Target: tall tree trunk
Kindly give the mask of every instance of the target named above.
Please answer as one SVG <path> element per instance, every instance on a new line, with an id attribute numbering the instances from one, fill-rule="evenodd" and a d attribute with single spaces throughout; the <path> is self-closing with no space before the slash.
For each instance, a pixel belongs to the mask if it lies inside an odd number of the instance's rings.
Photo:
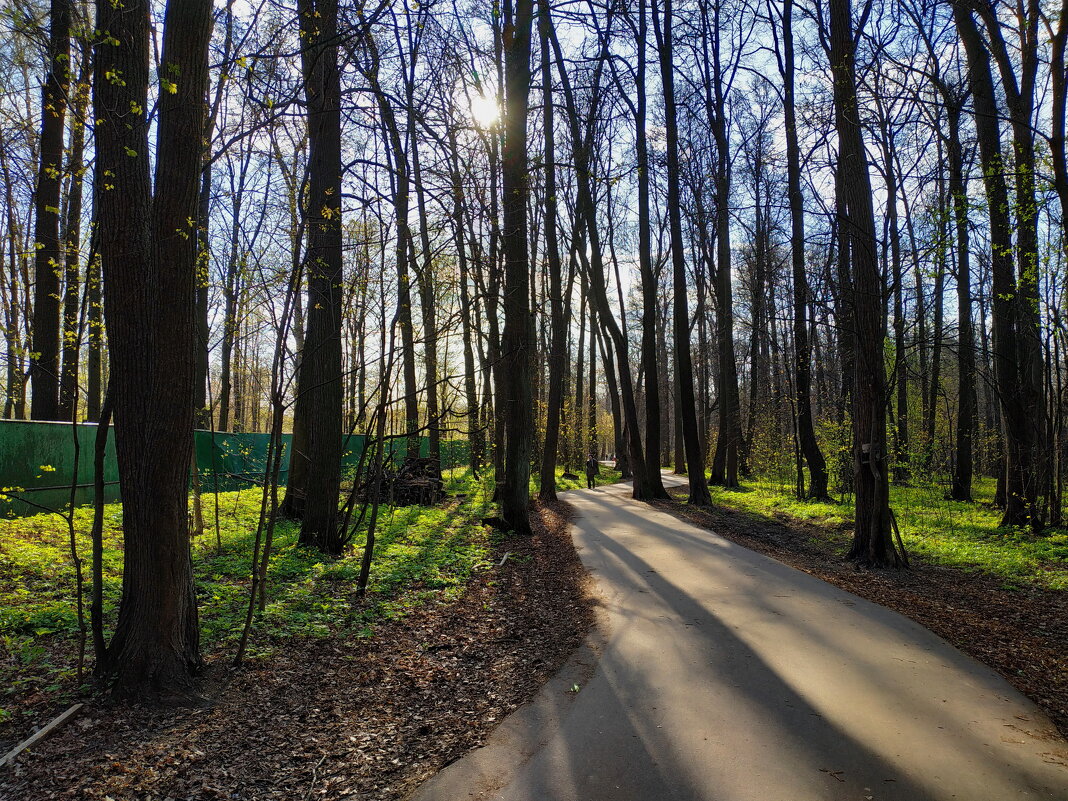
<path id="1" fill-rule="evenodd" d="M 454 128 L 450 127 L 449 132 L 453 211 L 453 225 L 460 271 L 458 292 L 460 300 L 460 305 L 464 366 L 464 387 L 465 391 L 469 463 L 473 475 L 478 477 L 484 460 L 485 436 L 479 416 L 480 409 L 476 381 L 476 372 L 473 342 L 473 311 L 470 290 L 470 271 L 464 233 L 464 190 L 459 164 L 459 157 Z"/>
<path id="2" fill-rule="evenodd" d="M 433 470 L 439 478 L 441 471 L 440 457 L 441 425 L 438 379 L 438 341 L 434 270 L 424 189 L 417 137 L 413 137 L 411 143 L 413 172 L 420 226 L 420 240 L 422 252 L 421 266 L 416 271 L 420 295 L 420 308 L 423 322 L 424 364 L 426 383 L 428 456 L 434 465 Z M 409 127 L 414 128 L 412 101 L 409 97 Z"/>
<path id="3" fill-rule="evenodd" d="M 666 157 L 668 192 L 667 203 L 669 219 L 673 273 L 675 358 L 679 390 L 679 409 L 689 482 L 688 503 L 702 506 L 712 504 L 706 481 L 695 405 L 693 371 L 689 340 L 689 320 L 685 256 L 681 216 L 681 188 L 679 158 L 679 142 L 674 85 L 673 43 L 672 32 L 673 21 L 672 0 L 664 0 L 661 23 L 654 7 L 653 18 L 659 53 L 659 61 L 665 101 Z M 721 395 L 720 404 L 727 402 Z"/>
<path id="4" fill-rule="evenodd" d="M 401 334 L 402 366 L 406 444 L 405 460 L 418 459 L 420 448 L 419 423 L 419 404 L 416 368 L 414 327 L 412 314 L 410 265 L 409 261 L 412 244 L 409 216 L 411 184 L 407 154 L 391 101 L 381 86 L 379 77 L 380 57 L 373 36 L 369 36 L 366 41 L 371 57 L 371 65 L 366 76 L 370 82 L 376 101 L 382 127 L 388 143 L 388 150 L 393 169 L 392 191 L 396 220 L 395 266 L 398 278 L 398 324 Z"/>
<path id="5" fill-rule="evenodd" d="M 799 444 L 810 474 L 807 494 L 810 499 L 828 500 L 828 477 L 826 463 L 815 436 L 811 402 L 811 371 L 812 349 L 808 333 L 807 313 L 809 301 L 809 287 L 805 267 L 805 236 L 804 203 L 801 187 L 800 150 L 795 107 L 795 54 L 792 21 L 794 0 L 785 0 L 782 20 L 783 42 L 784 119 L 791 226 L 791 260 L 793 284 L 793 326 L 796 410 Z"/>
<path id="6" fill-rule="evenodd" d="M 95 253 L 86 266 L 86 279 L 87 284 L 86 301 L 88 307 L 86 312 L 87 364 L 86 419 L 90 423 L 100 420 L 103 401 L 103 351 L 104 329 L 103 317 L 101 263 L 99 253 Z M 99 237 L 94 219 L 94 230 L 93 237 Z M 90 251 L 96 251 L 97 247 L 91 247 Z"/>
<path id="7" fill-rule="evenodd" d="M 187 506 L 193 419 L 193 302 L 196 255 L 195 217 L 204 123 L 203 96 L 211 22 L 211 0 L 173 0 L 166 5 L 157 120 L 156 197 L 152 197 L 149 173 L 147 90 L 149 75 L 149 0 L 129 0 L 121 6 L 98 0 L 96 25 L 110 35 L 97 45 L 94 75 L 97 204 L 110 350 L 116 445 L 123 499 L 124 559 L 122 603 L 104 671 L 114 674 L 117 694 L 137 699 L 189 697 L 192 675 L 201 667 L 196 602 L 191 570 Z"/>
<path id="8" fill-rule="evenodd" d="M 940 172 L 938 180 L 938 220 L 940 245 L 936 261 L 934 290 L 932 300 L 932 330 L 933 344 L 931 349 L 929 394 L 925 396 L 924 413 L 923 463 L 926 470 L 930 470 L 934 453 L 938 399 L 941 391 L 942 346 L 944 318 L 944 304 L 945 282 L 949 248 L 948 211 L 946 200 L 946 181 Z M 918 260 L 914 268 L 918 293 L 922 286 L 922 273 Z M 920 337 L 922 341 L 925 337 L 921 327 Z"/>
<path id="9" fill-rule="evenodd" d="M 949 173 L 949 193 L 951 197 L 954 228 L 956 239 L 956 273 L 958 333 L 958 411 L 956 431 L 954 469 L 951 495 L 955 500 L 972 501 L 973 451 L 973 435 L 976 415 L 975 364 L 975 341 L 972 317 L 970 246 L 968 226 L 968 201 L 960 134 L 961 105 L 955 97 L 947 97 L 943 94 L 948 116 L 947 133 L 947 150 Z"/>
<path id="10" fill-rule="evenodd" d="M 719 433 L 711 482 L 728 487 L 738 487 L 744 441 L 741 425 L 741 412 L 737 362 L 734 341 L 734 309 L 731 259 L 730 214 L 731 157 L 727 128 L 727 106 L 721 62 L 721 2 L 713 4 L 713 19 L 709 26 L 706 13 L 702 43 L 706 62 L 712 71 L 705 76 L 704 97 L 706 113 L 716 145 L 717 159 L 715 182 L 716 212 L 715 218 L 716 240 L 716 266 L 713 278 L 717 313 L 716 332 L 717 336 Z M 711 36 L 711 52 L 707 51 Z"/>
<path id="11" fill-rule="evenodd" d="M 606 392 L 611 410 L 613 425 L 613 447 L 617 468 L 621 474 L 621 478 L 626 479 L 631 476 L 626 456 L 627 452 L 625 440 L 629 433 L 624 430 L 625 422 L 622 415 L 620 398 L 613 360 L 611 339 L 598 333 L 597 339 L 603 365 L 606 387 Z"/>
<path id="12" fill-rule="evenodd" d="M 60 413 L 60 292 L 62 269 L 62 244 L 60 240 L 60 200 L 63 170 L 65 116 L 70 78 L 70 46 L 71 0 L 51 0 L 48 52 L 48 69 L 42 89 L 42 121 L 39 147 L 40 157 L 34 200 L 35 229 L 34 236 L 34 306 L 31 349 L 32 373 L 31 416 L 33 420 L 57 420 Z"/>
<path id="13" fill-rule="evenodd" d="M 563 310 L 562 264 L 559 249 L 558 230 L 555 137 L 555 119 L 552 92 L 549 34 L 550 8 L 549 0 L 539 0 L 539 32 L 541 48 L 542 83 L 545 186 L 544 230 L 548 271 L 551 339 L 549 351 L 549 383 L 546 410 L 546 423 L 541 466 L 539 498 L 547 501 L 556 500 L 556 485 L 555 474 L 560 435 L 560 425 L 564 394 L 564 379 L 567 326 Z"/>
<path id="14" fill-rule="evenodd" d="M 588 458 L 600 459 L 600 451 L 597 427 L 597 352 L 598 328 L 596 311 L 591 309 L 590 319 L 589 346 L 589 384 L 587 396 L 586 423 L 586 445 L 585 452 Z"/>
<path id="15" fill-rule="evenodd" d="M 69 186 L 66 202 L 66 217 L 64 226 L 65 280 L 63 311 L 62 361 L 59 393 L 60 402 L 59 417 L 64 420 L 72 419 L 78 393 L 81 340 L 80 322 L 81 278 L 81 223 L 83 202 L 85 126 L 89 100 L 89 61 L 87 54 L 83 54 L 79 77 L 73 92 L 74 111 L 71 124 L 71 137 L 67 167 Z"/>
<path id="16" fill-rule="evenodd" d="M 340 554 L 346 540 L 346 532 L 340 532 L 337 516 L 340 487 L 342 436 L 342 310 L 343 306 L 341 114 L 340 107 L 341 94 L 338 61 L 338 0 L 297 0 L 302 47 L 301 60 L 308 112 L 309 145 L 307 250 L 305 260 L 309 299 L 305 344 L 301 360 L 298 390 L 306 401 L 298 410 L 304 410 L 308 469 L 300 542 L 332 555 Z"/>
<path id="17" fill-rule="evenodd" d="M 668 364 L 659 362 L 658 336 L 659 288 L 656 272 L 653 268 L 650 196 L 651 179 L 647 135 L 647 93 L 646 89 L 648 24 L 645 0 L 640 0 L 638 6 L 638 23 L 635 131 L 636 163 L 638 174 L 638 250 L 642 297 L 641 336 L 641 362 L 645 377 L 645 454 L 647 465 L 647 479 L 651 497 L 668 498 L 660 472 L 662 439 L 662 410 L 661 392 Z M 637 437 L 640 433 L 632 430 L 628 436 Z"/>
<path id="18" fill-rule="evenodd" d="M 529 194 L 526 142 L 529 101 L 531 37 L 534 0 L 506 0 L 503 38 L 505 62 L 505 117 L 502 161 L 503 223 L 501 238 L 505 257 L 504 328 L 502 339 L 503 375 L 506 379 L 504 416 L 506 427 L 505 478 L 501 492 L 501 514 L 507 525 L 518 533 L 530 533 L 530 522 L 528 517 L 530 460 L 533 443 L 532 375 L 530 327 L 527 209 Z"/>
<path id="19" fill-rule="evenodd" d="M 577 463 L 581 465 L 587 457 L 583 457 L 584 447 L 582 432 L 582 426 L 586 380 L 585 367 L 586 351 L 585 347 L 586 327 L 586 316 L 589 305 L 587 299 L 586 282 L 583 281 L 580 290 L 580 306 L 578 318 L 578 326 L 579 332 L 576 349 L 575 370 L 575 384 L 576 388 L 572 413 L 572 434 L 573 451 Z"/>
<path id="20" fill-rule="evenodd" d="M 600 91 L 600 76 L 609 57 L 608 45 L 609 37 L 605 34 L 595 69 L 593 99 L 585 137 L 580 133 L 579 118 L 575 96 L 555 30 L 550 27 L 549 33 L 562 86 L 570 124 L 577 183 L 576 214 L 588 235 L 590 252 L 588 286 L 590 297 L 606 333 L 612 339 L 616 356 L 621 399 L 627 430 L 636 433 L 627 438 L 631 469 L 633 473 L 633 497 L 642 501 L 654 497 L 641 440 L 633 377 L 630 367 L 627 339 L 612 311 L 607 294 L 607 282 L 596 212 L 595 198 L 592 188 L 591 166 L 594 117 Z"/>
<path id="21" fill-rule="evenodd" d="M 229 178 L 231 202 L 230 247 L 222 290 L 223 300 L 223 321 L 220 348 L 219 413 L 218 427 L 222 431 L 239 430 L 233 425 L 241 415 L 232 413 L 235 400 L 234 375 L 235 347 L 240 323 L 238 316 L 243 280 L 241 237 L 241 218 L 244 199 L 245 177 L 249 163 L 247 159 L 238 167 L 242 170 L 239 176 L 234 175 L 235 170 L 231 165 Z M 304 466 L 304 455 L 291 459 L 289 485 L 302 491 L 306 481 Z M 306 451 L 303 426 L 308 416 L 303 411 L 295 414 L 293 447 L 303 455 Z M 293 230 L 290 237 L 293 260 L 300 258 L 300 242 L 298 230 Z M 289 186 L 290 203 L 295 204 L 300 193 L 299 187 Z M 298 392 L 297 407 L 302 406 L 305 401 Z M 300 373 L 301 346 L 296 373 Z M 299 517 L 301 512 L 294 509 L 294 516 Z M 204 180 L 210 180 L 210 175 L 206 174 Z M 286 502 L 291 494 L 287 490 Z M 205 201 L 202 195 L 202 208 Z M 198 308 L 198 325 L 200 317 Z"/>
<path id="22" fill-rule="evenodd" d="M 905 483 L 909 480 L 911 455 L 909 432 L 909 411 L 907 377 L 904 305 L 904 282 L 898 214 L 898 183 L 890 139 L 889 123 L 883 121 L 884 157 L 887 200 L 886 224 L 890 248 L 889 276 L 893 287 L 894 371 L 894 385 L 896 392 L 896 423 L 894 441 L 894 483 Z"/>
<path id="23" fill-rule="evenodd" d="M 675 417 L 673 413 L 674 403 L 673 374 L 671 358 L 668 351 L 666 334 L 669 324 L 669 315 L 668 304 L 666 300 L 662 303 L 657 299 L 657 308 L 655 312 L 658 363 L 663 366 L 663 380 L 659 385 L 661 415 L 660 450 L 656 456 L 655 466 L 662 468 L 673 463 L 672 456 L 674 441 L 674 429 Z M 655 464 L 650 459 L 650 465 Z"/>
<path id="24" fill-rule="evenodd" d="M 838 180 L 843 194 L 845 216 L 839 218 L 839 225 L 846 231 L 852 277 L 852 320 L 854 328 L 853 434 L 854 480 L 856 497 L 854 536 L 849 558 L 874 566 L 898 566 L 901 560 L 892 542 L 886 440 L 886 383 L 883 343 L 885 335 L 885 287 L 879 271 L 870 180 L 858 109 L 855 72 L 855 49 L 850 0 L 829 0 L 831 61 L 834 80 L 835 123 L 839 141 Z"/>
<path id="25" fill-rule="evenodd" d="M 6 229 L 4 242 L 7 262 L 7 275 L 4 279 L 0 296 L 4 300 L 5 330 L 7 366 L 6 373 L 6 395 L 4 409 L 4 418 L 24 419 L 24 387 L 21 324 L 20 276 L 19 262 L 26 257 L 18 254 L 22 248 L 16 201 L 14 197 L 14 184 L 8 155 L 5 148 L 0 148 L 0 172 L 2 176 L 5 195 L 5 217 Z"/>
<path id="26" fill-rule="evenodd" d="M 1033 122 L 1039 62 L 1039 0 L 1027 0 L 1020 3 L 1014 18 L 1016 25 L 1012 53 L 1002 35 L 1001 23 L 992 5 L 978 4 L 977 9 L 985 22 L 988 48 L 998 66 L 1012 133 L 1015 212 L 1017 291 L 1015 297 L 1017 362 L 1022 405 L 1027 411 L 1024 421 L 1026 441 L 1021 455 L 1023 503 L 1026 508 L 1026 523 L 1036 530 L 1043 526 L 1051 493 L 1051 477 L 1045 394 L 1045 366 L 1040 317 L 1038 215 L 1036 197 L 1036 159 Z"/>
<path id="27" fill-rule="evenodd" d="M 194 391 L 195 426 L 203 430 L 212 426 L 212 412 L 208 398 L 210 328 L 209 322 L 210 256 L 209 221 L 212 180 L 212 167 L 209 159 L 205 159 L 202 169 L 198 207 L 197 239 L 198 243 L 197 278 L 194 294 L 194 305 L 196 320 L 196 343 L 194 353 L 195 366 Z"/>
<path id="28" fill-rule="evenodd" d="M 999 127 L 999 117 L 990 65 L 990 56 L 970 10 L 959 4 L 953 4 L 953 16 L 967 55 L 969 80 L 975 105 L 975 120 L 990 222 L 994 366 L 1001 412 L 1005 457 L 1004 475 L 1005 487 L 1003 525 L 1025 525 L 1032 522 L 1032 501 L 1034 494 L 1034 475 L 1031 454 L 1029 415 L 1021 382 L 1017 326 L 1019 289 L 1015 278 L 1012 259 L 1012 234 Z"/>

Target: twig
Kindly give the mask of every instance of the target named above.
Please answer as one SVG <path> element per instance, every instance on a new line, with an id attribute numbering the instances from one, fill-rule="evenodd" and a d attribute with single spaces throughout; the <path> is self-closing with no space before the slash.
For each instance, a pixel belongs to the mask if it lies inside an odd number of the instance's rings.
<path id="1" fill-rule="evenodd" d="M 304 796 L 305 801 L 311 797 L 317 778 L 317 772 L 325 760 L 327 755 L 325 753 L 313 769 L 311 780 L 309 787 Z"/>
<path id="2" fill-rule="evenodd" d="M 892 508 L 889 509 L 892 527 L 905 568 L 910 568 L 909 558 L 903 542 L 895 515 Z"/>

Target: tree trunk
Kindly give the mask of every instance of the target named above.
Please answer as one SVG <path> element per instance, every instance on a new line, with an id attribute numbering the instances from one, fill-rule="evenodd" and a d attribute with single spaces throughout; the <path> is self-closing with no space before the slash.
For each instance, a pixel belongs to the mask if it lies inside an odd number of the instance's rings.
<path id="1" fill-rule="evenodd" d="M 947 138 L 947 150 L 949 173 L 949 184 L 956 241 L 956 271 L 958 334 L 958 409 L 953 480 L 951 495 L 955 500 L 972 501 L 973 451 L 973 433 L 975 429 L 976 405 L 975 376 L 975 341 L 972 318 L 970 247 L 968 227 L 968 201 L 960 134 L 961 105 L 956 99 L 944 97 L 948 115 Z"/>
<path id="2" fill-rule="evenodd" d="M 990 64 L 990 56 L 970 11 L 959 4 L 953 4 L 954 20 L 967 54 L 969 80 L 976 110 L 975 119 L 990 222 L 994 366 L 1001 412 L 1005 457 L 1004 475 L 1005 487 L 1003 525 L 1025 525 L 1033 521 L 1034 480 L 1028 415 L 1036 416 L 1037 410 L 1029 411 L 1025 401 L 1020 372 L 1019 347 L 1017 330 L 1018 292 L 1012 261 L 1012 228 L 1008 212 L 1009 202 L 1005 183 L 996 98 Z"/>
<path id="3" fill-rule="evenodd" d="M 440 454 L 441 432 L 441 419 L 438 381 L 438 341 L 434 271 L 424 187 L 417 138 L 413 137 L 411 143 L 413 174 L 420 225 L 420 240 L 422 252 L 422 262 L 416 274 L 420 295 L 420 307 L 423 325 L 424 357 L 424 366 L 426 385 L 428 456 L 434 465 L 433 470 L 439 479 L 441 474 Z M 414 104 L 409 97 L 409 125 L 414 128 Z"/>
<path id="4" fill-rule="evenodd" d="M 338 0 L 298 0 L 302 46 L 301 59 L 308 113 L 309 148 L 307 249 L 305 259 L 309 301 L 305 342 L 300 368 L 298 390 L 304 398 L 305 427 L 308 470 L 300 542 L 329 554 L 339 555 L 346 541 L 346 532 L 340 532 L 337 516 L 340 487 L 342 435 L 342 330 L 343 278 L 341 201 L 342 191 L 340 84 L 338 64 Z"/>
<path id="5" fill-rule="evenodd" d="M 551 340 L 548 359 L 549 383 L 546 410 L 546 423 L 542 455 L 539 498 L 545 501 L 556 500 L 555 471 L 559 446 L 561 413 L 564 394 L 564 379 L 567 326 L 563 311 L 562 267 L 557 230 L 557 199 L 554 109 L 553 105 L 549 38 L 548 31 L 550 8 L 549 0 L 539 0 L 539 29 L 541 48 L 544 147 L 543 158 L 545 173 L 545 203 L 544 230 L 548 270 Z"/>
<path id="6" fill-rule="evenodd" d="M 924 413 L 923 463 L 926 470 L 930 471 L 933 459 L 936 434 L 936 424 L 938 401 L 941 390 L 942 344 L 943 337 L 945 280 L 949 247 L 948 210 L 946 203 L 946 181 L 940 172 L 938 183 L 938 220 L 940 245 L 936 259 L 934 290 L 932 300 L 932 329 L 933 343 L 931 348 L 929 394 L 925 396 Z M 918 260 L 914 266 L 918 294 L 922 284 L 922 273 Z M 921 342 L 925 337 L 921 326 Z M 911 226 L 911 213 L 909 219 Z"/>
<path id="7" fill-rule="evenodd" d="M 101 415 L 103 399 L 103 348 L 104 332 L 101 278 L 101 263 L 99 253 L 95 253 L 86 266 L 86 279 L 87 284 L 86 301 L 88 308 L 86 313 L 87 367 L 86 419 L 89 423 L 98 421 Z M 94 225 L 94 237 L 99 237 Z M 96 251 L 97 247 L 91 247 L 90 251 Z"/>
<path id="8" fill-rule="evenodd" d="M 615 350 L 622 405 L 628 431 L 640 432 L 633 377 L 630 366 L 626 336 L 616 320 L 607 297 L 607 284 L 596 211 L 595 197 L 592 188 L 591 165 L 592 138 L 595 130 L 595 112 L 599 102 L 601 73 L 609 57 L 608 45 L 609 37 L 604 35 L 593 78 L 593 99 L 584 137 L 580 132 L 579 117 L 575 96 L 556 33 L 550 28 L 550 37 L 561 82 L 571 130 L 576 178 L 578 182 L 575 213 L 588 235 L 590 255 L 588 288 L 591 301 L 607 335 L 611 337 Z M 654 497 L 646 467 L 641 436 L 628 437 L 630 464 L 633 475 L 633 498 L 643 500 Z"/>
<path id="9" fill-rule="evenodd" d="M 196 320 L 195 373 L 194 384 L 195 390 L 194 403 L 196 428 L 204 429 L 213 426 L 212 413 L 208 398 L 210 328 L 209 323 L 210 255 L 209 223 L 212 180 L 211 160 L 205 159 L 202 172 L 198 202 L 198 215 L 197 236 L 198 244 L 197 279 L 194 294 L 194 305 Z"/>
<path id="10" fill-rule="evenodd" d="M 661 77 L 664 88 L 668 195 L 667 204 L 669 218 L 673 273 L 675 357 L 679 391 L 679 409 L 689 482 L 689 494 L 688 503 L 702 506 L 711 504 L 702 457 L 695 404 L 693 370 L 689 341 L 689 320 L 685 257 L 681 216 L 681 198 L 678 131 L 674 87 L 674 68 L 672 56 L 672 0 L 665 0 L 663 8 L 663 23 L 660 22 L 654 8 L 653 17 L 658 46 Z"/>
<path id="11" fill-rule="evenodd" d="M 706 75 L 704 93 L 706 113 L 716 145 L 717 160 L 715 180 L 716 213 L 715 218 L 716 240 L 716 265 L 713 279 L 717 313 L 716 330 L 717 339 L 719 432 L 710 482 L 727 487 L 738 487 L 744 441 L 741 426 L 741 412 L 737 361 L 734 342 L 734 309 L 731 258 L 730 215 L 731 158 L 727 127 L 727 102 L 721 65 L 720 30 L 721 3 L 713 5 L 714 16 L 710 27 L 704 19 L 703 49 L 711 72 Z M 710 55 L 707 48 L 710 35 L 712 48 Z"/>
<path id="12" fill-rule="evenodd" d="M 828 500 L 828 477 L 826 463 L 815 436 L 811 403 L 811 368 L 812 350 L 808 332 L 807 312 L 809 301 L 809 287 L 805 267 L 805 238 L 804 201 L 801 188 L 800 150 L 795 107 L 795 62 L 792 17 L 794 0 L 785 0 L 782 19 L 783 35 L 784 124 L 787 156 L 788 190 L 790 205 L 791 231 L 791 259 L 793 283 L 793 321 L 796 412 L 799 444 L 810 474 L 807 497 L 817 500 Z"/>
<path id="13" fill-rule="evenodd" d="M 64 124 L 70 78 L 70 46 L 71 0 L 51 0 L 48 52 L 48 69 L 42 89 L 42 120 L 39 146 L 40 158 L 34 201 L 35 228 L 34 235 L 34 304 L 31 353 L 32 394 L 31 399 L 31 417 L 35 420 L 58 420 L 60 415 L 60 289 L 62 270 L 62 244 L 60 240 L 60 198 L 63 172 Z"/>
<path id="14" fill-rule="evenodd" d="M 894 162 L 889 124 L 884 115 L 881 124 L 883 143 L 884 171 L 886 183 L 886 229 L 889 240 L 890 253 L 889 276 L 893 286 L 894 372 L 894 387 L 896 391 L 896 423 L 894 435 L 894 451 L 893 474 L 894 482 L 901 484 L 908 482 L 910 474 L 909 408 L 906 363 L 905 323 L 903 297 L 904 286 L 898 213 L 898 180 Z"/>
<path id="15" fill-rule="evenodd" d="M 476 478 L 480 473 L 484 456 L 484 431 L 479 416 L 480 407 L 476 383 L 476 372 L 473 342 L 473 312 L 470 291 L 470 271 L 464 234 L 464 192 L 459 163 L 459 157 L 454 129 L 450 127 L 449 131 L 453 210 L 453 224 L 460 271 L 458 292 L 460 303 L 464 366 L 464 382 L 470 469 Z"/>
<path id="16" fill-rule="evenodd" d="M 645 454 L 647 465 L 647 480 L 652 498 L 668 498 L 660 472 L 662 440 L 662 388 L 666 375 L 667 364 L 659 361 L 658 335 L 659 289 L 656 272 L 653 267 L 650 196 L 651 179 L 647 135 L 647 94 L 646 90 L 648 21 L 645 0 L 640 0 L 638 7 L 639 19 L 635 125 L 636 164 L 638 172 L 638 251 L 642 298 L 641 335 L 641 362 L 645 377 Z M 632 431 L 627 434 L 632 437 L 640 436 L 638 431 Z"/>
<path id="17" fill-rule="evenodd" d="M 414 330 L 412 311 L 409 263 L 411 244 L 409 217 L 411 183 L 408 159 L 391 101 L 379 83 L 379 54 L 373 36 L 367 36 L 367 45 L 371 55 L 371 65 L 367 75 L 375 97 L 392 164 L 394 178 L 392 185 L 396 224 L 395 266 L 398 278 L 398 324 L 401 334 L 402 365 L 406 443 L 405 460 L 418 459 L 420 449 L 418 389 L 417 385 Z"/>
<path id="18" fill-rule="evenodd" d="M 110 37 L 97 45 L 94 84 L 97 204 L 110 350 L 116 445 L 123 499 L 124 559 L 122 603 L 104 671 L 115 676 L 115 693 L 131 699 L 185 699 L 192 691 L 191 678 L 201 665 L 196 602 L 191 569 L 187 506 L 193 419 L 194 294 L 196 253 L 195 218 L 204 124 L 203 95 L 211 21 L 211 0 L 172 0 L 166 8 L 160 76 L 163 85 L 158 106 L 155 186 L 161 189 L 153 200 L 149 174 L 148 125 L 145 116 L 149 75 L 149 1 L 130 0 L 121 6 L 98 0 L 96 25 Z"/>
<path id="19" fill-rule="evenodd" d="M 74 107 L 67 171 L 69 178 L 69 187 L 67 195 L 64 244 L 66 277 L 63 310 L 62 361 L 60 380 L 60 419 L 71 420 L 75 409 L 78 392 L 81 340 L 80 322 L 81 278 L 81 223 L 83 202 L 85 125 L 89 100 L 89 59 L 83 54 L 79 77 L 73 93 Z"/>
<path id="20" fill-rule="evenodd" d="M 855 72 L 855 53 L 850 0 L 829 0 L 831 61 L 834 80 L 835 123 L 839 141 L 838 180 L 843 194 L 845 216 L 839 218 L 840 228 L 848 233 L 842 239 L 847 245 L 852 277 L 852 320 L 854 327 L 854 378 L 852 391 L 854 479 L 856 497 L 854 537 L 849 557 L 872 566 L 900 566 L 900 558 L 892 542 L 886 443 L 886 382 L 883 346 L 886 328 L 884 286 L 878 266 L 871 187 L 858 109 Z"/>
<path id="21" fill-rule="evenodd" d="M 531 361 L 527 209 L 529 194 L 526 142 L 529 101 L 531 34 L 534 0 L 515 0 L 514 4 L 506 2 L 503 40 L 505 61 L 505 113 L 502 161 L 503 223 L 501 236 L 505 259 L 504 328 L 502 339 L 503 376 L 506 380 L 504 417 L 506 429 L 505 481 L 501 493 L 501 515 L 509 528 L 521 534 L 530 534 L 530 522 L 528 517 L 530 460 L 533 443 L 532 372 Z"/>

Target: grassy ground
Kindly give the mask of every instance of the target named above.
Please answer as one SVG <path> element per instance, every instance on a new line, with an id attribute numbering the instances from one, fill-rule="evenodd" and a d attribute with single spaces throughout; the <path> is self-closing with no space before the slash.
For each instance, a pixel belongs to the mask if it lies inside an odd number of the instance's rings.
<path id="1" fill-rule="evenodd" d="M 359 531 L 346 555 L 333 561 L 297 544 L 298 525 L 279 520 L 269 568 L 265 611 L 257 617 L 248 653 L 251 659 L 266 659 L 279 641 L 298 637 L 371 636 L 376 622 L 397 617 L 428 601 L 454 598 L 462 592 L 474 572 L 486 569 L 491 538 L 498 536 L 479 521 L 493 514 L 493 478 L 475 479 L 466 468 L 446 471 L 447 502 L 437 507 L 382 507 L 368 597 L 359 600 L 354 592 L 364 545 L 364 531 Z M 0 724 L 52 698 L 75 692 L 78 628 L 75 572 L 65 520 L 54 514 L 0 521 Z M 232 653 L 238 640 L 248 601 L 250 565 L 260 503 L 260 489 L 203 495 L 204 534 L 194 540 L 192 549 L 203 649 L 208 655 Z M 121 504 L 105 507 L 104 558 L 104 606 L 107 629 L 114 623 L 121 591 Z M 87 584 L 92 510 L 88 506 L 75 511 L 75 537 Z M 585 486 L 585 480 L 563 479 L 559 469 L 558 490 Z M 603 468 L 600 484 L 618 480 L 619 473 Z"/>
<path id="2" fill-rule="evenodd" d="M 975 504 L 946 500 L 943 488 L 937 485 L 891 486 L 891 501 L 906 548 L 933 563 L 979 571 L 998 577 L 1006 589 L 1027 585 L 1056 590 L 1068 590 L 1068 530 L 1054 530 L 1037 537 L 1026 530 L 999 528 L 1000 513 L 991 506 L 995 486 L 991 479 L 976 481 L 974 489 Z M 740 491 L 711 487 L 714 503 L 756 516 L 798 520 L 816 525 L 805 529 L 810 536 L 828 538 L 842 554 L 848 549 L 853 512 L 852 498 L 833 504 L 798 501 L 794 496 L 792 485 L 772 479 L 748 479 Z"/>
<path id="3" fill-rule="evenodd" d="M 490 532 L 479 522 L 491 505 L 481 486 L 471 486 L 459 475 L 449 481 L 449 491 L 467 493 L 438 507 L 384 507 L 381 511 L 375 554 L 367 599 L 357 599 L 354 590 L 364 543 L 364 531 L 359 531 L 346 555 L 333 561 L 297 544 L 298 525 L 279 520 L 268 572 L 266 609 L 257 619 L 249 653 L 253 659 L 267 656 L 277 639 L 337 635 L 370 636 L 374 622 L 395 617 L 431 598 L 448 598 L 461 592 L 472 573 L 486 567 Z M 0 521 L 0 687 L 0 711 L 18 705 L 17 700 L 74 688 L 78 627 L 74 569 L 65 521 L 54 515 L 44 515 Z M 248 600 L 250 565 L 260 502 L 260 489 L 252 489 L 218 495 L 218 537 L 215 530 L 216 496 L 203 495 L 206 532 L 193 541 L 192 551 L 204 651 L 209 654 L 232 649 L 238 639 Z M 121 504 L 105 508 L 104 557 L 104 606 L 107 627 L 114 621 L 121 592 Z M 77 547 L 87 570 L 90 551 L 91 508 L 80 508 L 75 513 Z M 11 712 L 0 712 L 0 723 Z"/>
<path id="4" fill-rule="evenodd" d="M 492 497 L 495 484 L 492 473 L 488 471 L 480 480 L 473 479 L 468 468 L 459 468 L 452 471 L 446 471 L 446 478 L 450 483 L 451 491 L 463 493 L 480 492 L 485 497 Z M 586 488 L 585 475 L 581 467 L 573 468 L 574 478 L 565 478 L 565 469 L 558 466 L 556 470 L 556 488 L 558 492 Z M 617 483 L 622 480 L 621 472 L 602 463 L 597 481 L 598 486 Z M 532 495 L 540 489 L 540 471 L 535 469 L 530 474 L 530 489 Z"/>

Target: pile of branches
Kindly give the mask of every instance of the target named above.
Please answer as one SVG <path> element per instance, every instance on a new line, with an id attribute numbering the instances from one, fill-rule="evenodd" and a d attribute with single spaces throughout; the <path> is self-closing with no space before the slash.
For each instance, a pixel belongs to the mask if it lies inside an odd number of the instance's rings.
<path id="1" fill-rule="evenodd" d="M 359 494 L 361 501 L 370 502 L 377 496 L 378 502 L 396 506 L 422 505 L 431 506 L 440 503 L 444 498 L 444 483 L 441 477 L 440 462 L 438 458 L 424 457 L 413 459 L 406 459 L 399 469 L 390 464 L 384 464 L 379 471 L 372 471 L 364 482 Z"/>

